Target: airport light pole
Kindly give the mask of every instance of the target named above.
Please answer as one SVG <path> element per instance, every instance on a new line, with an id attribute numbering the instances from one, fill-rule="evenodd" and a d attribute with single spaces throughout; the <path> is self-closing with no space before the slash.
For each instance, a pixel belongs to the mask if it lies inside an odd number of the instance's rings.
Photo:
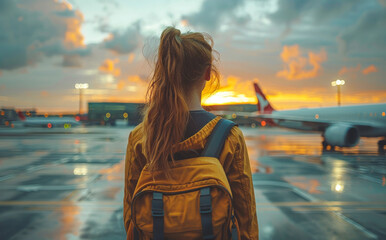
<path id="1" fill-rule="evenodd" d="M 331 82 L 332 87 L 333 86 L 336 86 L 337 88 L 337 96 L 338 106 L 342 105 L 341 104 L 341 86 L 345 84 L 345 81 L 343 80 L 338 79 L 338 80 Z"/>
<path id="2" fill-rule="evenodd" d="M 83 89 L 88 89 L 89 86 L 88 83 L 77 83 L 76 85 L 75 83 L 75 88 L 78 89 L 79 89 L 79 116 L 81 115 L 82 111 L 82 103 Z"/>

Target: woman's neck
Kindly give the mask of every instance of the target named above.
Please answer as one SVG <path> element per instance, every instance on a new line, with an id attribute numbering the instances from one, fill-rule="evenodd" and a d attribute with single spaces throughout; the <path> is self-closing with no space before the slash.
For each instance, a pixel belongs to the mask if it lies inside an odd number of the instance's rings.
<path id="1" fill-rule="evenodd" d="M 204 110 L 201 105 L 201 90 L 200 92 L 196 91 L 194 91 L 188 99 L 186 99 L 187 104 L 190 111 L 195 110 Z"/>

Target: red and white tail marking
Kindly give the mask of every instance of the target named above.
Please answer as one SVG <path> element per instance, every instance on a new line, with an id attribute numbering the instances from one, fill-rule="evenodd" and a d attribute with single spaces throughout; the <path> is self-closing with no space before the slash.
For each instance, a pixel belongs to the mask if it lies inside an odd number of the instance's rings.
<path id="1" fill-rule="evenodd" d="M 257 103 L 258 110 L 260 113 L 264 113 L 269 114 L 276 110 L 274 109 L 266 98 L 266 97 L 256 82 L 255 81 L 254 86 L 255 90 L 257 99 L 258 99 L 258 105 Z"/>
<path id="2" fill-rule="evenodd" d="M 22 112 L 20 111 L 17 112 L 19 119 L 20 117 L 20 120 L 24 121 L 26 118 Z"/>

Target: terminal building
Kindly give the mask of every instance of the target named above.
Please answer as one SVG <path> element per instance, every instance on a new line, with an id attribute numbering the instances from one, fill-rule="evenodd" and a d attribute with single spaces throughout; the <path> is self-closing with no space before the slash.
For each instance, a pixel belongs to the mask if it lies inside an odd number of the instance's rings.
<path id="1" fill-rule="evenodd" d="M 123 123 L 125 125 L 135 125 L 139 124 L 142 120 L 142 111 L 145 105 L 144 103 L 130 103 L 108 102 L 88 102 L 88 121 L 90 124 L 105 125 L 110 125 L 114 126 L 119 123 Z"/>

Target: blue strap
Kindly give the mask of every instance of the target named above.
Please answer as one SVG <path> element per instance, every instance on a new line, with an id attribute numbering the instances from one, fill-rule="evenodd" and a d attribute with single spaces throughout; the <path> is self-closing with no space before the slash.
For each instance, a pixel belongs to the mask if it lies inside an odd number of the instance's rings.
<path id="1" fill-rule="evenodd" d="M 234 215 L 233 214 L 231 218 L 232 222 L 232 226 L 231 233 L 232 240 L 238 240 L 238 234 L 234 219 Z"/>
<path id="2" fill-rule="evenodd" d="M 210 157 L 214 157 L 218 158 L 221 152 L 224 145 L 226 139 L 232 127 L 236 125 L 236 124 L 229 120 L 224 119 L 220 119 L 213 130 L 209 138 L 201 155 L 202 156 Z"/>
<path id="3" fill-rule="evenodd" d="M 212 205 L 211 200 L 210 187 L 205 187 L 200 190 L 200 211 L 202 228 L 203 238 L 205 240 L 210 240 L 214 239 L 212 221 Z"/>
<path id="4" fill-rule="evenodd" d="M 159 192 L 153 192 L 152 206 L 153 226 L 153 239 L 156 240 L 163 240 L 164 238 L 164 220 L 163 199 L 163 194 Z"/>
<path id="5" fill-rule="evenodd" d="M 139 235 L 138 231 L 136 227 L 134 227 L 134 240 L 139 240 Z"/>

